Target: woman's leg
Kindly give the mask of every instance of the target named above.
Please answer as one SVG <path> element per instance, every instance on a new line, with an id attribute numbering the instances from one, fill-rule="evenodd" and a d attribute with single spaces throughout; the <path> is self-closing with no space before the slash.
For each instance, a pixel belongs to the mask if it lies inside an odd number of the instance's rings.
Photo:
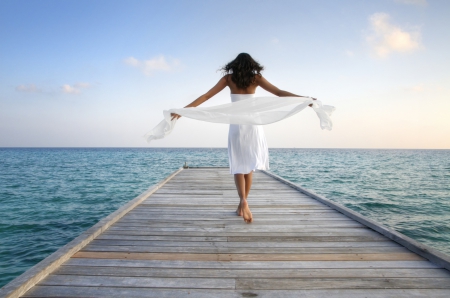
<path id="1" fill-rule="evenodd" d="M 252 182 L 252 178 L 253 172 L 252 170 L 249 174 L 245 174 L 244 176 L 245 182 L 245 198 L 247 199 L 251 188 Z"/>
<path id="2" fill-rule="evenodd" d="M 243 216 L 245 222 L 250 223 L 252 222 L 252 214 L 248 206 L 247 199 L 248 194 L 250 190 L 252 179 L 252 173 L 248 173 L 250 174 L 235 174 L 234 177 L 236 186 L 240 199 L 240 203 L 236 212 L 239 216 Z"/>

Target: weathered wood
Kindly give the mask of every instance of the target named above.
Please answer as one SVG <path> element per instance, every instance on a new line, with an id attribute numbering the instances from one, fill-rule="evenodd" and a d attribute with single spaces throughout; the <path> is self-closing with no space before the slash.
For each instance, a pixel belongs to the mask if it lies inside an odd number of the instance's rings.
<path id="1" fill-rule="evenodd" d="M 296 279 L 240 279 L 236 280 L 236 289 L 241 290 L 290 290 L 325 289 L 362 289 L 360 288 L 369 289 L 427 289 L 431 288 L 438 289 L 450 289 L 450 280 L 447 278 L 377 278 L 328 279 Z"/>
<path id="2" fill-rule="evenodd" d="M 323 247 L 338 248 L 373 247 L 403 247 L 392 241 L 355 242 L 303 242 L 299 241 L 291 242 L 229 242 L 223 241 L 219 242 L 207 241 L 189 241 L 185 242 L 179 241 L 166 241 L 142 240 L 138 238 L 132 238 L 132 240 L 124 240 L 122 235 L 118 236 L 106 238 L 107 237 L 98 237 L 90 243 L 91 245 L 104 246 L 114 245 L 133 246 L 137 246 L 141 245 L 152 246 L 199 247 L 242 247 L 255 248 L 259 247 L 263 248 L 274 247 L 280 247 L 284 248 L 291 247 L 303 247 L 316 248 Z"/>
<path id="3" fill-rule="evenodd" d="M 239 241 L 246 241 L 242 238 L 249 238 L 252 242 L 256 239 L 255 237 L 260 237 L 260 239 L 268 239 L 272 236 L 272 241 L 296 241 L 300 239 L 312 239 L 303 237 L 307 236 L 311 237 L 324 236 L 335 236 L 335 241 L 337 237 L 354 236 L 361 236 L 361 239 L 384 239 L 372 231 L 368 230 L 363 230 L 361 231 L 356 228 L 353 230 L 349 230 L 344 232 L 340 231 L 335 232 L 333 231 L 324 232 L 319 229 L 311 230 L 307 232 L 262 232 L 264 231 L 256 232 L 243 230 L 238 232 L 229 232 L 225 231 L 221 232 L 213 231 L 215 232 L 189 231 L 169 231 L 168 229 L 165 231 L 159 231 L 156 229 L 147 231 L 127 229 L 120 229 L 110 230 L 104 234 L 113 235 L 123 235 L 146 236 L 178 236 L 201 237 L 215 236 L 226 237 L 241 237 Z M 245 233 L 245 236 L 241 236 Z"/>
<path id="4" fill-rule="evenodd" d="M 217 209 L 219 210 L 237 207 L 237 202 L 233 204 L 204 204 L 193 203 L 187 204 L 141 204 L 138 208 L 146 211 L 151 210 L 155 210 L 161 209 L 166 210 L 166 208 L 172 209 L 193 210 L 201 210 L 199 209 L 208 210 L 212 210 Z M 278 209 L 289 210 L 301 208 L 309 208 L 328 209 L 330 208 L 321 204 L 316 204 L 310 203 L 301 205 L 297 204 L 287 205 L 289 204 L 281 205 L 271 204 L 252 203 L 252 209 L 265 209 L 269 210 Z"/>
<path id="5" fill-rule="evenodd" d="M 216 217 L 208 214 L 204 214 L 204 216 L 198 215 L 179 215 L 175 217 L 173 215 L 163 214 L 147 214 L 142 212 L 140 213 L 132 213 L 128 214 L 124 220 L 133 219 L 159 220 L 184 221 L 191 221 L 195 220 L 206 221 L 221 221 L 225 220 L 228 222 L 234 222 L 239 221 L 242 225 L 242 218 L 228 215 L 221 215 Z M 282 220 L 304 220 L 309 219 L 314 220 L 327 219 L 344 218 L 346 217 L 338 212 L 334 213 L 326 212 L 328 213 L 321 212 L 319 213 L 307 213 L 288 215 L 283 215 Z M 280 216 L 278 216 L 267 214 L 259 214 L 258 217 L 259 221 L 269 222 L 274 221 L 281 221 Z"/>
<path id="6" fill-rule="evenodd" d="M 95 239 L 111 239 L 134 240 L 166 241 L 190 241 L 203 241 L 199 239 L 204 239 L 204 241 L 215 241 L 216 244 L 218 241 L 259 243 L 257 242 L 288 243 L 317 242 L 333 243 L 344 242 L 375 242 L 380 243 L 391 242 L 393 241 L 379 235 L 363 236 L 347 236 L 343 235 L 333 236 L 287 236 L 280 235 L 272 236 L 265 235 L 261 236 L 245 236 L 211 237 L 179 236 L 159 236 L 137 235 L 106 233 L 106 232 Z"/>
<path id="7" fill-rule="evenodd" d="M 201 243 L 210 241 L 214 243 L 228 242 L 228 237 L 201 237 L 179 236 L 143 236 L 121 235 L 117 235 L 104 233 L 100 235 L 95 239 L 109 239 L 136 240 L 136 239 L 161 242 L 162 241 L 170 241 L 170 243 L 187 242 L 185 241 L 199 242 Z"/>
<path id="8" fill-rule="evenodd" d="M 197 222 L 200 224 L 205 223 L 215 224 L 234 225 L 238 224 L 242 226 L 242 217 L 233 217 L 227 222 L 227 216 L 221 216 L 217 218 L 207 215 L 204 217 L 197 215 L 184 215 L 176 216 L 151 214 L 153 215 L 139 214 L 130 214 L 120 222 L 148 222 L 149 224 L 154 223 L 191 223 L 193 224 Z M 327 217 L 321 214 L 316 217 L 310 214 L 306 215 L 298 215 L 290 216 L 286 215 L 283 219 L 274 216 L 270 216 L 259 214 L 257 223 L 255 220 L 254 224 L 268 225 L 273 223 L 275 225 L 286 225 L 303 222 L 315 222 L 320 223 L 323 221 L 349 221 L 340 215 L 331 214 Z"/>
<path id="9" fill-rule="evenodd" d="M 357 254 L 353 253 L 343 254 L 332 253 L 328 254 L 276 254 L 231 254 L 209 253 L 139 253 L 117 252 L 92 252 L 80 251 L 72 256 L 72 258 L 113 259 L 155 260 L 173 260 L 196 261 L 386 261 L 393 260 L 391 261 L 404 260 L 402 261 L 424 260 L 423 258 L 413 253 L 372 253 Z"/>
<path id="10" fill-rule="evenodd" d="M 444 269 L 400 269 L 396 268 L 368 269 L 343 268 L 333 269 L 328 268 L 310 269 L 273 269 L 269 270 L 253 269 L 225 269 L 181 268 L 152 268 L 150 271 L 148 268 L 116 267 L 70 266 L 61 266 L 53 273 L 59 275 L 107 276 L 144 277 L 160 277 L 179 278 L 183 277 L 200 278 L 301 278 L 417 278 L 446 278 L 450 280 L 450 275 L 448 271 Z"/>
<path id="11" fill-rule="evenodd" d="M 40 285 L 67 286 L 88 286 L 92 287 L 99 286 L 130 287 L 163 288 L 186 288 L 197 289 L 204 288 L 227 289 L 235 289 L 235 279 L 199 278 L 160 278 L 132 277 L 98 276 L 70 275 L 72 276 L 52 274 L 40 283 Z"/>
<path id="12" fill-rule="evenodd" d="M 284 224 L 272 225 L 252 225 L 250 229 L 246 229 L 244 230 L 265 229 L 268 231 L 291 231 L 300 230 L 308 228 L 364 228 L 364 226 L 358 223 L 349 221 L 350 222 L 335 221 L 337 222 L 309 222 L 293 223 L 288 225 Z M 161 223 L 157 224 L 133 222 L 123 222 L 114 224 L 117 227 L 133 227 L 138 228 L 142 227 L 161 228 L 179 228 L 190 227 L 204 229 L 210 228 L 213 229 L 222 229 L 230 231 L 238 230 L 242 230 L 240 225 L 219 224 L 213 223 L 206 223 L 202 224 L 197 222 L 195 224 L 187 222 L 185 223 L 182 222 L 178 223 Z"/>
<path id="13" fill-rule="evenodd" d="M 232 220 L 228 221 L 224 220 L 202 220 L 202 217 L 176 220 L 178 219 L 150 218 L 128 218 L 128 217 L 117 222 L 116 224 L 145 224 L 153 226 L 167 226 L 165 227 L 184 225 L 194 225 L 201 226 L 205 225 L 213 227 L 220 226 L 233 226 L 237 225 L 242 226 L 242 219 Z M 311 217 L 307 218 L 291 218 L 282 220 L 274 218 L 267 218 L 263 224 L 260 220 L 254 224 L 286 225 L 299 225 L 313 223 L 320 225 L 326 225 L 330 223 L 346 223 L 355 222 L 342 217 L 330 218 L 315 218 Z"/>
<path id="14" fill-rule="evenodd" d="M 436 269 L 441 268 L 436 265 L 426 260 L 416 261 L 348 261 L 266 261 L 199 261 L 165 260 L 143 260 L 121 259 L 103 259 L 81 258 L 72 258 L 64 264 L 70 266 L 83 266 L 122 267 L 162 268 L 193 268 L 248 269 L 318 269 L 322 268 L 331 269 L 346 268 L 350 269 L 354 268 L 369 269 L 377 268 L 418 269 Z"/>
<path id="15" fill-rule="evenodd" d="M 218 221 L 203 221 L 198 216 L 196 222 L 192 222 L 191 220 L 175 221 L 166 222 L 167 218 L 162 218 L 160 223 L 154 218 L 135 218 L 131 221 L 126 221 L 115 224 L 110 230 L 122 230 L 127 229 L 136 230 L 136 227 L 146 231 L 158 229 L 160 231 L 177 231 L 181 229 L 184 231 L 190 231 L 182 229 L 190 229 L 191 231 L 202 228 L 204 232 L 243 231 L 254 231 L 258 230 L 270 232 L 294 232 L 298 230 L 305 232 L 315 231 L 317 230 L 335 232 L 340 231 L 344 232 L 357 230 L 360 231 L 374 231 L 356 222 L 338 220 L 334 221 L 328 221 L 306 220 L 300 221 L 300 219 L 272 224 L 269 222 L 264 223 L 260 220 L 251 225 L 242 226 L 242 217 L 240 226 L 239 222 L 221 223 Z M 144 222 L 138 220 L 142 219 Z"/>
<path id="16" fill-rule="evenodd" d="M 27 297 L 101 297 L 105 298 L 116 297 L 155 298 L 183 297 L 204 298 L 243 298 L 247 297 L 270 298 L 276 297 L 291 298 L 344 298 L 355 297 L 378 298 L 408 298 L 421 297 L 448 298 L 450 293 L 449 289 L 345 289 L 334 290 L 332 289 L 320 290 L 228 290 L 204 289 L 175 289 L 140 288 L 96 287 L 83 287 L 37 286 L 25 296 Z"/>
<path id="17" fill-rule="evenodd" d="M 253 242 L 257 241 L 276 242 L 282 241 L 285 242 L 300 242 L 304 241 L 308 242 L 312 241 L 317 242 L 336 242 L 343 241 L 341 242 L 358 241 L 378 241 L 376 242 L 392 241 L 377 234 L 370 235 L 366 235 L 354 236 L 350 235 L 338 234 L 330 235 L 330 233 L 314 233 L 310 235 L 298 235 L 294 236 L 288 235 L 282 235 L 281 236 L 279 232 L 278 235 L 267 235 L 259 236 L 261 235 L 243 236 L 228 236 L 228 241 L 233 242 L 231 241 L 244 242 L 249 241 Z"/>
<path id="18" fill-rule="evenodd" d="M 287 230 L 283 229 L 278 226 L 274 226 L 271 230 L 266 232 L 257 226 L 243 226 L 242 229 L 233 229 L 233 227 L 225 228 L 212 228 L 190 227 L 186 227 L 158 228 L 148 227 L 137 229 L 133 227 L 127 227 L 117 226 L 109 228 L 108 233 L 135 235 L 145 234 L 158 235 L 180 235 L 191 236 L 191 234 L 197 236 L 222 236 L 226 235 L 231 236 L 239 236 L 245 232 L 247 236 L 261 236 L 261 234 L 268 236 L 276 236 L 280 235 L 289 236 L 314 235 L 376 235 L 376 233 L 366 228 L 352 228 L 344 227 L 340 228 L 328 227 L 300 227 L 292 226 Z"/>
<path id="19" fill-rule="evenodd" d="M 225 247 L 213 246 L 203 247 L 171 246 L 154 246 L 134 245 L 100 245 L 90 244 L 82 249 L 83 252 L 123 252 L 132 253 L 136 252 L 155 253 L 192 253 L 217 254 L 291 254 L 356 254 L 409 253 L 409 251 L 403 247 L 343 247 L 315 247 L 311 248 L 299 247 Z"/>
<path id="20" fill-rule="evenodd" d="M 177 209 L 179 210 L 165 209 L 161 209 L 143 210 L 141 209 L 137 210 L 133 210 L 132 214 L 146 214 L 150 215 L 153 214 L 157 215 L 163 212 L 167 215 L 167 214 L 174 215 L 196 215 L 200 216 L 207 211 L 209 216 L 226 216 L 235 215 L 236 208 L 225 209 L 221 211 L 217 210 L 213 210 L 203 209 L 199 208 L 198 210 L 185 210 Z M 272 217 L 275 215 L 281 216 L 284 215 L 293 215 L 307 213 L 335 213 L 338 211 L 321 208 L 313 209 L 314 208 L 303 209 L 296 210 L 286 211 L 274 209 L 275 210 L 260 210 L 256 209 L 252 210 L 252 214 L 267 215 L 271 215 Z"/>

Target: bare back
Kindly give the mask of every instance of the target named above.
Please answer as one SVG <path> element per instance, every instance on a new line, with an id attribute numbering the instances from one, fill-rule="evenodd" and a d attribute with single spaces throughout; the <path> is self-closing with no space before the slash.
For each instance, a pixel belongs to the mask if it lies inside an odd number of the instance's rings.
<path id="1" fill-rule="evenodd" d="M 233 81 L 230 74 L 229 76 L 229 74 L 225 76 L 225 77 L 227 84 L 228 88 L 229 87 L 232 94 L 254 94 L 258 85 L 258 79 L 256 79 L 254 83 L 251 85 L 244 89 L 238 88 L 236 84 Z"/>

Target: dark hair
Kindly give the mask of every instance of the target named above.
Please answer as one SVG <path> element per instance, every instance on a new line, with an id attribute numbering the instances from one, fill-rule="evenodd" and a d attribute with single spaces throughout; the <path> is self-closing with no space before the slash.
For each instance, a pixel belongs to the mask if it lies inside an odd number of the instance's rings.
<path id="1" fill-rule="evenodd" d="M 245 89 L 255 82 L 257 75 L 261 76 L 261 71 L 265 68 L 252 58 L 249 54 L 245 53 L 240 53 L 235 59 L 227 64 L 221 69 L 225 74 L 231 74 L 231 78 L 238 88 Z"/>

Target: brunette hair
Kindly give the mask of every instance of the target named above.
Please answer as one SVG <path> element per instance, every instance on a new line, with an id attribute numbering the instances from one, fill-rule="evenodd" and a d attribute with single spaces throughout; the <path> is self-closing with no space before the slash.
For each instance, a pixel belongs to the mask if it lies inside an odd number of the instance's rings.
<path id="1" fill-rule="evenodd" d="M 254 83 L 256 79 L 256 75 L 261 76 L 261 71 L 265 68 L 252 58 L 249 54 L 245 53 L 240 53 L 236 58 L 227 64 L 221 69 L 224 73 L 224 75 L 231 74 L 231 78 L 238 88 L 245 89 Z"/>

